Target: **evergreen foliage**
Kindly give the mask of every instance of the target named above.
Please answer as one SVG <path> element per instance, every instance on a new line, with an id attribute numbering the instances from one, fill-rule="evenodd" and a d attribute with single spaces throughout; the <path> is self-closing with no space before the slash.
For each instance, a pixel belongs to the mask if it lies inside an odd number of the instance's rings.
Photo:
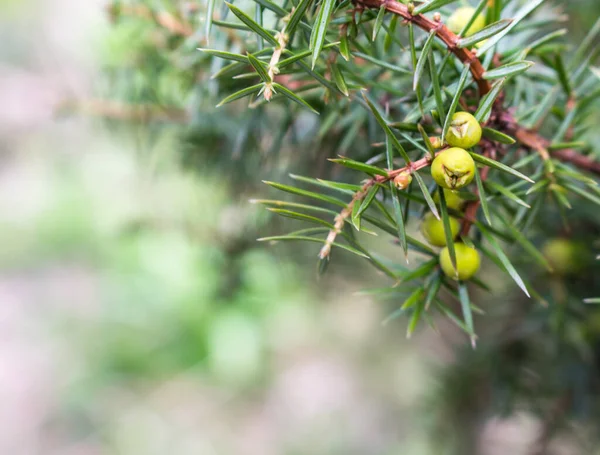
<path id="1" fill-rule="evenodd" d="M 301 221 L 295 231 L 259 239 L 266 242 L 300 241 L 319 244 L 317 272 L 323 274 L 334 256 L 357 255 L 389 278 L 389 286 L 371 292 L 400 303 L 390 317 L 407 317 L 409 337 L 423 321 L 435 328 L 435 314 L 460 327 L 475 347 L 477 339 L 476 321 L 489 301 L 501 305 L 512 288 L 520 290 L 490 339 L 481 341 L 476 360 L 469 359 L 470 371 L 459 376 L 466 381 L 503 381 L 507 408 L 535 394 L 536 380 L 527 381 L 525 368 L 533 369 L 537 378 L 552 377 L 543 384 L 546 396 L 556 397 L 561 408 L 594 413 L 575 404 L 597 393 L 600 334 L 594 305 L 600 303 L 597 254 L 600 225 L 599 149 L 594 140 L 600 92 L 600 70 L 597 66 L 600 19 L 577 46 L 569 45 L 567 32 L 549 0 L 478 0 L 465 16 L 465 7 L 460 12 L 462 29 L 456 34 L 447 25 L 462 3 L 457 0 L 432 0 L 411 3 L 392 0 L 259 0 L 231 3 L 209 0 L 205 3 L 163 2 L 158 10 L 145 1 L 115 1 L 110 13 L 118 23 L 143 23 L 149 36 L 138 53 L 137 69 L 148 64 L 147 103 L 156 95 L 152 79 L 166 72 L 186 96 L 161 109 L 143 111 L 154 122 L 188 122 L 191 133 L 213 142 L 212 155 L 198 158 L 206 161 L 239 157 L 250 145 L 259 147 L 263 155 L 246 159 L 255 165 L 290 160 L 305 164 L 310 177 L 291 175 L 287 183 L 264 182 L 289 197 L 253 201 L 265 205 L 272 213 Z M 439 168 L 448 177 L 445 191 L 431 176 L 430 166 L 462 132 L 454 114 L 469 112 L 481 126 L 483 136 L 464 155 L 474 163 L 473 171 L 446 163 Z M 439 265 L 440 248 L 427 244 L 418 233 L 418 223 L 433 218 L 442 223 L 437 230 L 438 244 L 446 246 L 443 272 Z M 470 274 L 448 273 L 473 248 L 479 253 L 483 272 L 463 281 Z M 387 260 L 369 241 L 370 236 L 388 236 L 398 260 Z M 507 358 L 514 372 L 493 374 L 493 361 Z M 508 289 L 498 289 L 496 269 L 513 280 Z M 577 369 L 577 379 L 560 373 L 571 368 Z"/>

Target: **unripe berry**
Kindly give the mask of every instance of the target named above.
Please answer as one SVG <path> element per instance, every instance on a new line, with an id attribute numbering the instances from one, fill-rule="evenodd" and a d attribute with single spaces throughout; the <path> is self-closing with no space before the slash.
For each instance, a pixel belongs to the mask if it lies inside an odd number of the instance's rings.
<path id="1" fill-rule="evenodd" d="M 460 196 L 458 192 L 444 188 L 443 190 L 447 207 L 456 210 L 460 210 L 462 206 L 465 201 Z M 439 205 L 440 200 L 438 191 L 436 192 L 433 198 L 434 202 Z"/>
<path id="2" fill-rule="evenodd" d="M 550 240 L 544 245 L 542 250 L 543 254 L 546 258 L 556 274 L 561 275 L 569 275 L 574 274 L 582 270 L 586 265 L 588 257 L 586 253 L 585 247 L 568 239 L 562 238 L 556 238 Z"/>
<path id="3" fill-rule="evenodd" d="M 436 183 L 441 186 L 448 189 L 459 189 L 469 184 L 474 179 L 475 165 L 473 158 L 462 148 L 453 147 L 445 150 L 438 154 L 431 166 L 431 174 Z"/>
<path id="4" fill-rule="evenodd" d="M 445 247 L 441 252 L 439 257 L 442 270 L 447 276 L 453 279 L 463 280 L 467 280 L 476 274 L 480 266 L 480 256 L 477 250 L 469 247 L 463 243 L 455 243 L 454 247 L 456 255 L 457 271 L 454 268 L 451 261 L 448 247 Z"/>
<path id="5" fill-rule="evenodd" d="M 411 182 L 412 181 L 412 177 L 411 173 L 407 171 L 403 171 L 394 178 L 394 185 L 395 185 L 397 189 L 401 190 L 406 189 Z"/>
<path id="6" fill-rule="evenodd" d="M 421 232 L 428 242 L 432 245 L 441 247 L 446 245 L 445 229 L 444 228 L 443 221 L 435 218 L 433 214 L 429 213 L 423 218 L 420 228 Z M 460 229 L 460 223 L 455 217 L 449 217 L 450 225 L 453 239 L 456 237 Z"/>
<path id="7" fill-rule="evenodd" d="M 449 18 L 447 22 L 447 26 L 454 34 L 459 34 L 469 21 L 475 12 L 475 9 L 471 7 L 461 7 L 456 10 Z M 479 31 L 485 27 L 485 17 L 481 14 L 479 14 L 465 35 L 465 36 L 469 36 Z"/>
<path id="8" fill-rule="evenodd" d="M 467 149 L 477 145 L 481 139 L 482 133 L 481 126 L 474 116 L 467 112 L 457 112 L 452 117 L 448 131 L 445 138 L 447 143 L 452 146 Z"/>
<path id="9" fill-rule="evenodd" d="M 433 137 L 429 137 L 430 142 L 432 146 L 434 149 L 438 149 L 442 147 L 443 146 L 443 142 L 440 137 L 434 136 Z"/>

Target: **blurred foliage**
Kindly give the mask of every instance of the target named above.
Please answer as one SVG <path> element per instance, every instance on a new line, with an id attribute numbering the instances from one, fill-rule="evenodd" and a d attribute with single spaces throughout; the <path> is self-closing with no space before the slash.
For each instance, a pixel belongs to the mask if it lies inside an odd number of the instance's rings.
<path id="1" fill-rule="evenodd" d="M 213 24 L 210 43 L 205 32 L 205 3 L 181 2 L 118 1 L 109 8 L 115 30 L 102 54 L 107 77 L 98 81 L 98 98 L 82 108 L 106 119 L 111 127 L 137 131 L 144 145 L 168 135 L 177 138 L 170 151 L 187 168 L 203 173 L 218 170 L 218 181 L 208 182 L 206 189 L 225 188 L 236 196 L 254 194 L 261 178 L 283 179 L 287 170 L 357 184 L 356 173 L 323 162 L 340 154 L 381 166 L 385 159 L 380 128 L 361 99 L 347 100 L 340 96 L 340 81 L 332 89 L 332 62 L 320 58 L 316 75 L 326 74 L 325 89 L 307 90 L 306 100 L 323 114 L 318 120 L 300 105 L 280 99 L 248 110 L 242 101 L 215 110 L 214 105 L 225 96 L 249 86 L 249 65 L 239 65 L 210 79 L 230 63 L 196 51 L 197 47 L 219 48 L 240 55 L 260 51 L 260 40 L 235 28 Z M 222 226 L 214 228 L 212 235 L 198 236 L 193 230 L 207 221 L 230 196 L 202 200 L 202 222 L 165 233 L 160 223 L 136 219 L 115 244 L 115 250 L 101 248 L 106 261 L 106 290 L 120 296 L 107 310 L 106 327 L 81 327 L 90 337 L 91 388 L 105 376 L 130 379 L 159 378 L 187 368 L 207 371 L 220 380 L 254 380 L 264 372 L 265 346 L 263 321 L 281 300 L 301 298 L 295 265 L 277 263 L 250 241 L 259 235 L 255 226 L 233 242 L 213 243 Z M 534 250 L 541 250 L 547 239 L 577 233 L 577 240 L 588 245 L 587 272 L 576 277 L 549 275 L 512 239 L 502 244 L 515 268 L 527 278 L 527 288 L 536 290 L 535 302 L 524 298 L 505 274 L 507 266 L 485 267 L 481 277 L 493 293 L 473 285 L 470 295 L 487 315 L 478 319 L 478 350 L 460 350 L 456 364 L 441 373 L 441 386 L 432 393 L 427 414 L 433 437 L 447 453 L 476 454 L 477 431 L 491 414 L 509 415 L 523 409 L 536 415 L 545 423 L 542 445 L 574 418 L 585 427 L 598 421 L 600 342 L 597 309 L 583 305 L 582 299 L 600 295 L 594 254 L 600 234 L 597 202 L 573 197 L 567 224 L 549 190 L 548 197 L 536 197 L 535 221 L 520 224 Z M 418 120 L 420 100 L 409 91 L 412 73 L 393 85 L 381 64 L 367 65 L 355 72 L 341 61 L 351 91 L 370 82 L 379 94 L 389 92 L 385 112 Z M 529 78 L 510 80 L 510 95 L 518 101 L 515 112 L 528 119 L 552 89 L 565 84 L 553 55 L 562 50 L 563 42 L 530 56 L 546 67 Z M 562 20 L 559 9 L 547 2 L 533 31 L 507 39 L 515 57 L 530 41 L 553 30 Z M 588 142 L 584 150 L 592 156 L 597 152 L 597 97 L 583 107 L 575 132 Z M 568 37 L 574 48 L 595 22 L 595 3 L 573 2 L 565 6 L 578 30 Z M 392 250 L 385 239 L 364 239 L 365 247 L 385 249 L 383 255 L 370 257 L 397 276 L 408 276 L 412 270 L 397 262 L 402 250 Z M 568 126 L 565 97 L 557 102 L 543 131 L 551 134 Z M 415 289 L 403 287 L 370 290 L 397 309 Z M 492 198 L 499 208 L 493 219 L 525 217 L 525 212 L 501 195 Z M 462 303 L 453 287 L 443 285 L 440 297 L 453 313 L 460 314 Z M 401 130 L 401 142 L 421 154 L 425 145 L 414 130 Z M 496 185 L 513 190 L 519 199 L 530 196 L 512 177 L 499 177 Z M 584 98 L 592 89 L 595 77 L 586 72 L 574 89 Z M 519 170 L 538 179 L 542 173 L 539 160 L 523 163 Z M 450 64 L 443 82 L 453 88 L 462 68 Z M 367 12 L 360 32 L 370 36 L 377 12 Z M 393 65 L 406 65 L 410 59 L 396 41 Z M 265 28 L 279 24 L 274 13 L 261 9 Z M 305 67 L 285 81 L 318 78 Z M 236 201 L 232 224 L 244 230 L 236 215 L 246 206 Z M 382 29 L 374 47 L 380 58 L 386 34 Z M 320 192 L 347 196 L 355 186 Z M 218 17 L 233 21 L 225 5 L 218 4 Z M 410 206 L 411 215 L 423 213 L 422 199 Z M 109 340 L 94 336 L 94 329 L 105 334 L 108 326 L 113 334 Z M 256 6 L 251 2 L 239 2 L 238 6 L 249 13 Z M 146 308 L 152 308 L 153 318 L 147 321 L 140 320 Z M 413 183 L 411 199 L 421 198 L 421 190 Z M 420 37 L 412 47 L 421 53 L 425 40 Z M 424 287 L 429 290 L 439 275 L 431 275 Z M 413 269 L 426 263 L 419 258 L 410 262 Z M 412 236 L 417 227 L 409 223 L 406 231 Z M 309 34 L 303 34 L 303 47 L 308 45 Z M 69 238 L 85 237 L 85 229 Z M 479 234 L 473 239 L 480 245 L 484 242 Z M 444 51 L 433 47 L 440 60 Z M 273 228 L 263 224 L 261 234 Z M 355 44 L 369 47 L 366 39 Z M 443 95 L 447 106 L 451 93 Z"/>

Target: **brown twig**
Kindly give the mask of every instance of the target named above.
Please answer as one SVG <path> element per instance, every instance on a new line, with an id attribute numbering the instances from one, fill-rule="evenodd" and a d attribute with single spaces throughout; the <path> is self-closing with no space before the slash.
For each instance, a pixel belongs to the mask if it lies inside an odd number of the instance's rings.
<path id="1" fill-rule="evenodd" d="M 528 148 L 539 152 L 544 151 L 549 155 L 563 162 L 572 164 L 577 167 L 600 176 L 600 162 L 596 161 L 591 158 L 572 149 L 567 149 L 548 151 L 550 143 L 546 138 L 542 137 L 533 130 L 527 129 L 519 125 L 513 120 L 507 127 L 507 133 L 512 135 L 523 145 Z"/>
<path id="2" fill-rule="evenodd" d="M 483 77 L 485 70 L 475 53 L 466 48 L 459 48 L 458 45 L 460 38 L 446 27 L 443 23 L 432 20 L 421 14 L 413 15 L 410 11 L 408 6 L 401 3 L 396 0 L 355 0 L 355 3 L 366 7 L 379 9 L 383 6 L 388 11 L 401 17 L 428 32 L 435 31 L 436 35 L 457 58 L 466 65 L 470 65 L 470 71 L 478 87 L 480 96 L 483 96 L 491 90 L 491 83 Z"/>
<path id="3" fill-rule="evenodd" d="M 345 221 L 352 213 L 355 204 L 361 201 L 367 194 L 370 188 L 376 184 L 381 184 L 386 183 L 393 179 L 403 172 L 412 173 L 417 171 L 430 165 L 433 160 L 429 154 L 428 155 L 401 168 L 389 171 L 385 176 L 381 175 L 377 175 L 365 182 L 359 191 L 354 194 L 351 201 L 348 204 L 334 219 L 334 228 L 329 231 L 326 241 L 319 254 L 320 259 L 324 259 L 330 254 L 331 248 L 335 239 L 342 229 Z"/>
<path id="4" fill-rule="evenodd" d="M 166 121 L 180 123 L 185 123 L 189 121 L 189 115 L 185 110 L 174 107 L 165 107 L 154 105 L 135 105 L 114 101 L 98 99 L 88 99 L 86 100 L 67 100 L 57 107 L 57 112 L 68 112 L 73 111 L 85 113 L 86 115 L 102 117 L 113 119 L 132 121 Z"/>
<path id="5" fill-rule="evenodd" d="M 147 19 L 151 19 L 174 35 L 186 36 L 191 36 L 194 32 L 192 27 L 188 24 L 177 18 L 172 14 L 166 11 L 153 12 L 150 8 L 143 5 L 128 6 L 126 5 L 117 6 L 113 5 L 108 8 L 108 13 L 113 21 L 121 14 L 125 15 L 136 16 Z"/>

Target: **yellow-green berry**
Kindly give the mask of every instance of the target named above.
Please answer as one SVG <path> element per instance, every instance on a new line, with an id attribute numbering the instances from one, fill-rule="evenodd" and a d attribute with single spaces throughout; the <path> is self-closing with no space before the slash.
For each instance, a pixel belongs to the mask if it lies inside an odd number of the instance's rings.
<path id="1" fill-rule="evenodd" d="M 469 184 L 474 179 L 475 164 L 473 159 L 468 152 L 461 148 L 453 147 L 440 152 L 431 164 L 431 174 L 436 183 L 444 188 L 451 189 L 459 189 Z"/>
<path id="2" fill-rule="evenodd" d="M 463 243 L 455 243 L 454 247 L 456 255 L 457 270 L 455 270 L 452 264 L 448 247 L 446 247 L 439 253 L 440 265 L 444 273 L 449 277 L 456 280 L 468 280 L 476 274 L 480 266 L 480 256 L 477 250 L 469 247 Z"/>
<path id="3" fill-rule="evenodd" d="M 461 7 L 456 10 L 449 18 L 447 22 L 447 26 L 454 34 L 459 34 L 470 20 L 475 12 L 475 9 L 471 7 Z M 485 17 L 481 14 L 479 14 L 474 21 L 465 35 L 465 36 L 469 36 L 479 31 L 485 27 Z"/>
<path id="4" fill-rule="evenodd" d="M 423 219 L 420 228 L 421 232 L 428 242 L 432 245 L 441 247 L 447 245 L 443 221 L 436 219 L 434 215 L 429 212 Z M 453 240 L 457 236 L 460 229 L 460 223 L 455 217 L 449 217 L 451 231 Z"/>
<path id="5" fill-rule="evenodd" d="M 393 182 L 397 189 L 402 190 L 406 189 L 411 182 L 412 180 L 412 176 L 410 172 L 408 171 L 403 171 L 394 178 Z"/>
<path id="6" fill-rule="evenodd" d="M 555 238 L 548 241 L 542 248 L 542 252 L 555 273 L 559 275 L 569 275 L 574 274 L 582 270 L 586 265 L 589 258 L 584 247 L 582 245 L 565 238 Z"/>
<path id="7" fill-rule="evenodd" d="M 445 138 L 447 143 L 452 146 L 467 149 L 477 145 L 481 139 L 482 133 L 481 126 L 474 116 L 467 112 L 458 112 L 453 114 L 448 131 Z"/>
<path id="8" fill-rule="evenodd" d="M 460 210 L 462 206 L 465 201 L 460 196 L 458 192 L 444 188 L 443 190 L 447 207 L 456 210 Z M 438 191 L 436 192 L 433 198 L 434 202 L 439 205 L 440 200 Z"/>

